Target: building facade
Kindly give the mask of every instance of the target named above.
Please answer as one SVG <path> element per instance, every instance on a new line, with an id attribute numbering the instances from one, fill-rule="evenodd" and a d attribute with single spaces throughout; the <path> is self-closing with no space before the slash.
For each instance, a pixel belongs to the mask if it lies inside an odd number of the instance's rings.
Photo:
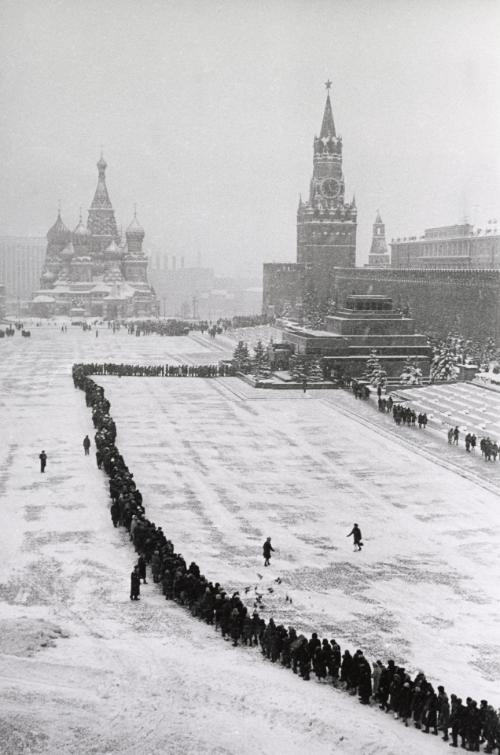
<path id="1" fill-rule="evenodd" d="M 12 314 L 18 314 L 23 304 L 32 298 L 33 292 L 38 286 L 45 256 L 46 240 L 42 237 L 23 237 L 5 236 L 0 238 L 0 279 L 5 286 L 5 290 L 8 308 L 12 310 Z"/>
<path id="2" fill-rule="evenodd" d="M 106 163 L 102 155 L 97 164 L 98 172 L 97 186 L 85 226 L 81 216 L 74 230 L 70 231 L 64 223 L 59 212 L 55 224 L 48 230 L 45 261 L 40 280 L 40 287 L 31 303 L 32 313 L 38 316 L 66 315 L 103 317 L 110 319 L 158 315 L 158 304 L 155 294 L 148 282 L 147 273 L 148 261 L 143 249 L 143 244 L 145 233 L 135 214 L 122 239 L 119 234 L 113 209 L 106 185 Z"/>
<path id="3" fill-rule="evenodd" d="M 305 268 L 303 264 L 289 263 L 264 263 L 263 270 L 263 311 L 265 315 L 284 317 L 300 313 L 302 309 L 302 300 L 303 296 Z"/>
<path id="4" fill-rule="evenodd" d="M 392 239 L 391 244 L 391 265 L 395 268 L 441 269 L 445 268 L 456 269 L 500 269 L 500 237 L 497 233 L 482 232 L 481 228 L 475 230 L 473 225 L 465 223 L 456 225 L 428 228 L 420 238 L 412 237 L 401 239 Z"/>
<path id="5" fill-rule="evenodd" d="M 452 331 L 459 332 L 463 337 L 482 341 L 491 336 L 500 344 L 500 270 L 469 270 L 445 269 L 439 270 L 419 269 L 369 268 L 335 269 L 335 298 L 341 305 L 350 294 L 378 294 L 391 297 L 396 308 L 410 313 L 419 331 L 443 337 Z"/>

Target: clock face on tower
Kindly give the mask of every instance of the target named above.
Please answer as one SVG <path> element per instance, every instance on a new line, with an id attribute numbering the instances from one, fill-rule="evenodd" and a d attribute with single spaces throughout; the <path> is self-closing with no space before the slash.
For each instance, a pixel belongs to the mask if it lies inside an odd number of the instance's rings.
<path id="1" fill-rule="evenodd" d="M 322 182 L 320 187 L 322 195 L 328 198 L 336 198 L 339 194 L 341 189 L 341 185 L 339 181 L 333 178 L 325 178 Z"/>

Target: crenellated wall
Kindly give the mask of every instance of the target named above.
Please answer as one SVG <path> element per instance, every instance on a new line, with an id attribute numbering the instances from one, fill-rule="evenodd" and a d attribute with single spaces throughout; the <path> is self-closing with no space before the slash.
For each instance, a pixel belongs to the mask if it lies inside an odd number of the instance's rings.
<path id="1" fill-rule="evenodd" d="M 304 265 L 296 263 L 265 263 L 263 267 L 263 313 L 267 315 L 274 314 L 279 316 L 296 312 L 302 305 L 304 278 Z"/>
<path id="2" fill-rule="evenodd" d="M 492 336 L 500 343 L 500 270 L 406 269 L 335 268 L 334 295 L 338 305 L 342 305 L 347 295 L 353 293 L 359 294 L 368 293 L 392 296 L 395 306 L 403 308 L 407 307 L 415 321 L 417 331 L 433 332 L 444 336 L 452 330 L 457 330 L 465 337 L 484 340 L 486 336 Z"/>

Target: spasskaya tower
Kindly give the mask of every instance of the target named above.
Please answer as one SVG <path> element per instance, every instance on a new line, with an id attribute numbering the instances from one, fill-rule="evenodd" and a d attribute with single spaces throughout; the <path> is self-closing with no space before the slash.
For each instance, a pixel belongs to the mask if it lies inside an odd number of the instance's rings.
<path id="1" fill-rule="evenodd" d="M 334 267 L 355 267 L 357 213 L 355 199 L 350 202 L 345 202 L 345 187 L 342 166 L 342 137 L 336 134 L 330 96 L 331 81 L 325 83 L 327 94 L 322 124 L 319 136 L 314 138 L 313 155 L 313 173 L 310 185 L 308 201 L 304 202 L 300 199 L 297 215 L 297 262 L 304 265 L 306 277 L 310 277 L 319 300 L 328 298 L 331 293 L 331 286 Z"/>

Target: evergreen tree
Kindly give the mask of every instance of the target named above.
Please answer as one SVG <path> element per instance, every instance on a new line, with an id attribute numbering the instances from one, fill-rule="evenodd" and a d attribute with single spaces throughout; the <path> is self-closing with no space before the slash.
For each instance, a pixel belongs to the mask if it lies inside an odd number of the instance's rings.
<path id="1" fill-rule="evenodd" d="M 323 382 L 324 380 L 323 372 L 320 359 L 314 358 L 310 361 L 309 368 L 309 374 L 307 378 L 309 382 L 314 383 Z"/>
<path id="2" fill-rule="evenodd" d="M 323 382 L 324 378 L 320 359 L 314 357 L 303 355 L 293 355 L 290 359 L 289 373 L 294 381 L 302 383 L 304 379 L 311 383 Z"/>
<path id="3" fill-rule="evenodd" d="M 431 382 L 440 381 L 451 381 L 455 379 L 458 373 L 458 369 L 455 365 L 456 357 L 452 349 L 449 345 L 445 345 L 444 347 L 437 349 L 432 359 L 430 373 Z"/>
<path id="4" fill-rule="evenodd" d="M 237 345 L 234 351 L 233 356 L 233 362 L 236 370 L 244 373 L 248 373 L 251 368 L 251 362 L 249 353 L 248 346 L 244 341 L 240 340 Z"/>
<path id="5" fill-rule="evenodd" d="M 370 354 L 367 361 L 364 377 L 370 384 L 377 387 L 379 386 L 384 387 L 387 381 L 387 372 L 382 367 L 378 356 L 376 350 L 371 350 Z"/>
<path id="6" fill-rule="evenodd" d="M 412 361 L 410 357 L 407 358 L 404 365 L 403 371 L 400 376 L 401 383 L 408 385 L 420 385 L 422 382 L 422 370 L 418 366 L 415 361 Z"/>
<path id="7" fill-rule="evenodd" d="M 324 328 L 324 318 L 327 311 L 326 305 L 320 302 L 311 276 L 307 276 L 304 284 L 303 305 L 303 322 L 305 327 L 318 330 Z"/>
<path id="8" fill-rule="evenodd" d="M 252 372 L 255 377 L 260 378 L 269 377 L 270 374 L 269 359 L 267 351 L 264 347 L 260 339 L 254 347 L 254 355 L 252 367 Z"/>
<path id="9" fill-rule="evenodd" d="M 304 355 L 294 355 L 290 357 L 290 364 L 289 369 L 290 375 L 295 382 L 301 382 L 305 379 L 309 379 L 310 365 L 310 359 Z"/>
<path id="10" fill-rule="evenodd" d="M 327 302 L 327 314 L 330 315 L 334 315 L 337 310 L 337 306 L 336 301 L 332 296 Z"/>
<path id="11" fill-rule="evenodd" d="M 488 369 L 491 362 L 496 361 L 499 356 L 495 341 L 491 336 L 479 347 L 479 355 L 478 362 L 479 362 Z"/>

